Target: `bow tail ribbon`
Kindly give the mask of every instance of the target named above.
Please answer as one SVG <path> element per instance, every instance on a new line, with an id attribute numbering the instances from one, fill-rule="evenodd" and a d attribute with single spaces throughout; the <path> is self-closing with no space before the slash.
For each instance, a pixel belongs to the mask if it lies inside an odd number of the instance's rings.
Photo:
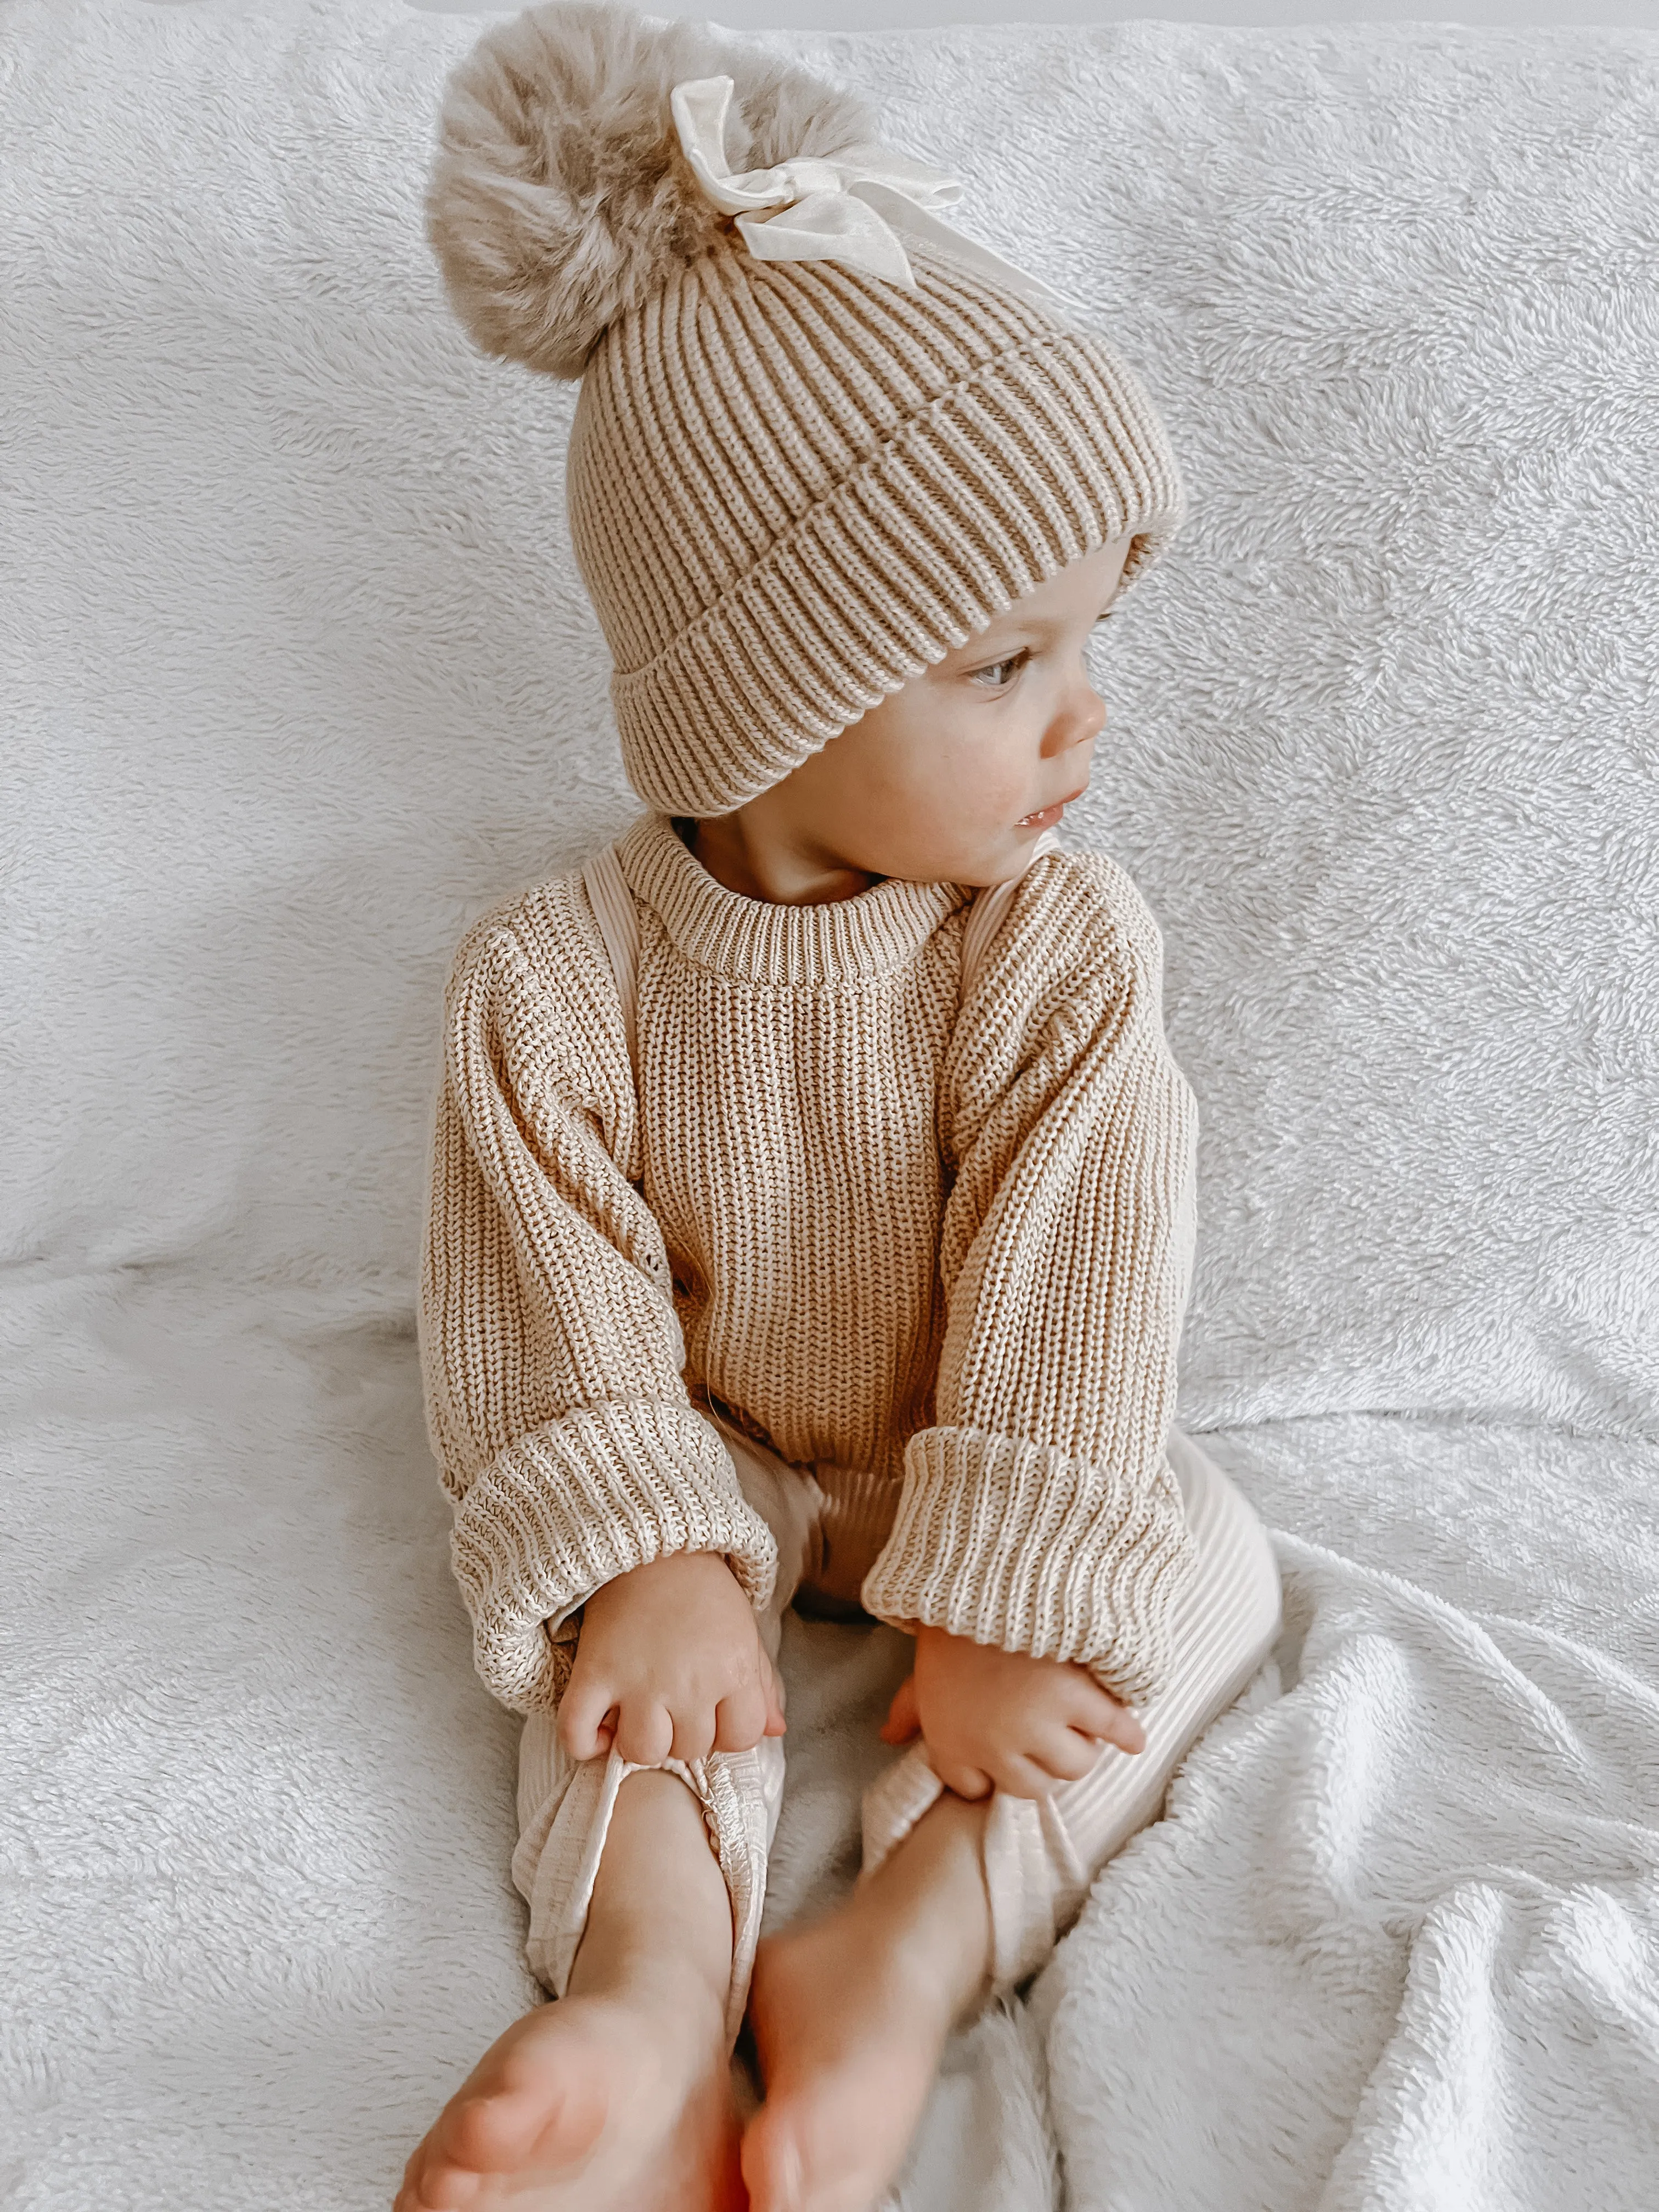
<path id="1" fill-rule="evenodd" d="M 963 185 L 945 172 L 872 141 L 846 147 L 833 156 L 798 156 L 773 167 L 735 174 L 726 166 L 723 131 L 734 80 L 724 75 L 683 82 L 672 89 L 670 104 L 682 146 L 704 191 L 735 223 L 750 252 L 762 260 L 836 258 L 911 290 L 918 289 L 900 234 L 923 241 L 1001 287 L 1050 309 L 1076 308 L 1081 304 L 938 219 L 932 210 L 960 198 Z"/>
<path id="2" fill-rule="evenodd" d="M 825 258 L 832 243 L 839 249 L 832 256 L 914 291 L 918 286 L 898 233 L 906 232 L 1010 291 L 1048 307 L 1067 305 L 1065 295 L 935 217 L 898 191 L 872 179 L 858 177 L 837 191 L 815 193 L 774 213 L 740 213 L 734 220 L 750 251 L 760 260 Z"/>
<path id="3" fill-rule="evenodd" d="M 939 220 L 900 192 L 873 179 L 854 182 L 851 189 L 854 194 L 868 198 L 890 223 L 896 225 L 1007 289 L 1043 306 L 1066 305 L 1066 296 L 1049 283 L 1018 268 L 1001 256 Z"/>

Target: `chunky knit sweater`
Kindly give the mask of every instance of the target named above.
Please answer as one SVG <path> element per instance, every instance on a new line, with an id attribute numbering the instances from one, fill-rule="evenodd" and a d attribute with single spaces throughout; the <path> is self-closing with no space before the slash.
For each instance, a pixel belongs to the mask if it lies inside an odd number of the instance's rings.
<path id="1" fill-rule="evenodd" d="M 1171 1609 L 1196 1564 L 1165 1448 L 1193 1253 L 1196 1103 L 1163 1034 L 1161 934 L 1122 867 L 1096 852 L 1045 852 L 1032 861 L 962 1004 L 959 957 L 972 887 L 885 878 L 850 900 L 793 906 L 738 895 L 706 871 L 668 815 L 647 811 L 617 846 L 639 919 L 637 1093 L 617 982 L 579 872 L 541 883 L 480 916 L 462 937 L 447 982 L 418 1315 L 428 1433 L 455 1513 L 452 1553 L 485 1686 L 515 1711 L 557 1703 L 585 1599 L 611 1578 L 676 1549 L 720 1552 L 757 1606 L 769 1596 L 777 1560 L 770 1529 L 745 1501 L 711 1407 L 834 1489 L 839 1470 L 890 1489 L 892 1529 L 861 1593 L 876 1617 L 1090 1666 L 1109 1690 L 1133 1703 L 1158 1686 L 1168 1662 Z"/>

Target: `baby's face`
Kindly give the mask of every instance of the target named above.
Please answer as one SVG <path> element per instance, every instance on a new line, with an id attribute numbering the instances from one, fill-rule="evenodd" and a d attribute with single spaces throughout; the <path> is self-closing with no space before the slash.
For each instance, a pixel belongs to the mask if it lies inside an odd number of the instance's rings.
<path id="1" fill-rule="evenodd" d="M 874 875 L 985 885 L 1020 873 L 1046 822 L 1024 818 L 1079 794 L 1090 780 L 1094 744 L 1107 714 L 1085 666 L 1084 648 L 1116 595 L 1130 534 L 1080 557 L 996 618 L 989 626 L 841 732 L 763 799 L 774 827 L 805 837 L 825 859 Z"/>

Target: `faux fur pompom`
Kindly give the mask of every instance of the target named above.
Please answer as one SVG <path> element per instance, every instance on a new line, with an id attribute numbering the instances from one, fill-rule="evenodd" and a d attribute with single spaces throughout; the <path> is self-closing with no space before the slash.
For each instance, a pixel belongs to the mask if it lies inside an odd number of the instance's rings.
<path id="1" fill-rule="evenodd" d="M 482 350 L 575 380 L 607 324 L 660 289 L 676 266 L 712 249 L 726 219 L 705 195 L 680 148 L 669 101 L 680 81 L 723 74 L 734 79 L 724 151 L 733 172 L 772 166 L 802 153 L 827 156 L 878 133 L 866 105 L 793 65 L 716 39 L 700 21 L 654 20 L 620 5 L 556 0 L 491 27 L 447 79 L 426 209 L 427 231 L 455 311 Z"/>

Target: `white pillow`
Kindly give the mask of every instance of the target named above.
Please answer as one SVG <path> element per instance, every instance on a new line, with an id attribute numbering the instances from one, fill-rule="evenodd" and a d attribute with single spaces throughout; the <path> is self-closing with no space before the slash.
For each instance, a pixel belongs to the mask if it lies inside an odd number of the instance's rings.
<path id="1" fill-rule="evenodd" d="M 950 167 L 969 187 L 953 220 L 1026 267 L 1082 287 L 1165 413 L 1193 496 L 1188 532 L 1131 593 L 1099 665 L 1111 718 L 1068 838 L 1113 851 L 1164 921 L 1170 1033 L 1201 1103 L 1200 1238 L 1179 1408 L 1188 1426 L 1359 1407 L 1464 1407 L 1634 1431 L 1656 1416 L 1655 686 L 1659 672 L 1659 462 L 1650 180 L 1659 166 L 1659 34 L 1586 29 L 1490 33 L 1443 24 L 1252 30 L 1149 22 L 759 38 L 874 97 L 892 143 Z M 610 726 L 604 648 L 569 556 L 562 479 L 574 390 L 477 356 L 448 313 L 422 231 L 422 198 L 442 79 L 482 27 L 386 0 L 149 9 L 112 0 L 13 0 L 0 78 L 0 360 L 9 415 L 0 669 L 24 763 L 24 806 L 9 809 L 8 1249 L 64 1267 L 169 1261 L 371 1287 L 406 1324 L 412 1305 L 441 978 L 466 919 L 506 890 L 574 863 L 634 815 Z"/>

